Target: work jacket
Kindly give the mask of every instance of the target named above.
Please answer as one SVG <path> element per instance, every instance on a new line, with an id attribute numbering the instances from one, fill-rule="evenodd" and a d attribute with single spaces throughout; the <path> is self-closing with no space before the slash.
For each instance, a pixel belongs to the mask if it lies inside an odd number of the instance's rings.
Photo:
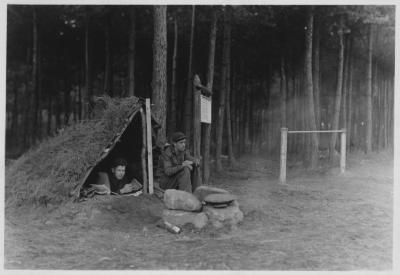
<path id="1" fill-rule="evenodd" d="M 159 159 L 157 177 L 159 177 L 161 182 L 162 180 L 173 176 L 179 172 L 183 169 L 182 163 L 186 160 L 194 161 L 195 158 L 191 156 L 189 151 L 187 149 L 183 152 L 176 151 L 173 145 L 168 145 L 161 154 Z"/>

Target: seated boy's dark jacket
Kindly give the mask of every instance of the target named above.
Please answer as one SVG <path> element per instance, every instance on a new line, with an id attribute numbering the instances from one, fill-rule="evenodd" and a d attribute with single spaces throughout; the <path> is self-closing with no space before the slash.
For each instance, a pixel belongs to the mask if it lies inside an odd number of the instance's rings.
<path id="1" fill-rule="evenodd" d="M 172 176 L 184 169 L 182 165 L 183 161 L 188 160 L 193 161 L 195 160 L 190 154 L 188 150 L 186 150 L 183 152 L 176 151 L 173 145 L 168 145 L 161 154 L 158 167 L 158 171 L 157 176 L 162 180 Z"/>
<path id="2" fill-rule="evenodd" d="M 128 182 L 125 176 L 120 180 L 116 178 L 114 174 L 112 173 L 108 173 L 109 180 L 110 184 L 110 188 L 111 192 L 112 192 L 116 193 L 121 194 L 120 191 L 125 185 L 126 184 L 128 184 Z"/>

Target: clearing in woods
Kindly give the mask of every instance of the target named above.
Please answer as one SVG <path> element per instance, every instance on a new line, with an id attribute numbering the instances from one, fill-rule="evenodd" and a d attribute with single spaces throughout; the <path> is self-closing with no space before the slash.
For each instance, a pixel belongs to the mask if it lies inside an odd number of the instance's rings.
<path id="1" fill-rule="evenodd" d="M 80 203 L 70 203 L 59 206 L 54 205 L 5 209 L 5 269 L 183 269 L 276 270 L 356 270 L 360 269 L 385 270 L 392 268 L 393 179 L 393 154 L 381 153 L 369 158 L 362 155 L 349 155 L 348 170 L 344 175 L 340 175 L 337 168 L 309 173 L 300 169 L 289 170 L 287 185 L 278 185 L 278 163 L 258 157 L 251 156 L 240 159 L 238 168 L 214 176 L 212 185 L 226 189 L 238 196 L 241 209 L 244 213 L 244 222 L 235 230 L 224 229 L 219 231 L 207 229 L 197 233 L 186 227 L 180 235 L 174 235 L 154 225 L 159 220 L 163 206 L 160 200 L 151 196 L 115 198 L 105 197 Z"/>

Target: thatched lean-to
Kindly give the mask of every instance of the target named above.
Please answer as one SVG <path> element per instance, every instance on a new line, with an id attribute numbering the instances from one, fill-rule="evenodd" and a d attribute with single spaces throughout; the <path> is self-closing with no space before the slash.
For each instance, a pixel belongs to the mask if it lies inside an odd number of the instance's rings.
<path id="1" fill-rule="evenodd" d="M 112 158 L 117 157 L 123 157 L 142 169 L 141 159 L 143 155 L 143 136 L 142 112 L 143 102 L 134 97 L 119 99 L 114 99 L 103 97 L 98 100 L 101 104 L 96 104 L 95 118 L 77 123 L 64 129 L 57 135 L 42 142 L 37 146 L 22 156 L 8 167 L 5 174 L 6 184 L 5 192 L 6 204 L 33 202 L 43 200 L 55 202 L 61 202 L 77 196 L 81 187 L 94 179 L 94 175 L 99 171 L 107 168 Z M 142 173 L 134 174 L 136 169 L 131 169 L 129 176 L 142 177 Z"/>

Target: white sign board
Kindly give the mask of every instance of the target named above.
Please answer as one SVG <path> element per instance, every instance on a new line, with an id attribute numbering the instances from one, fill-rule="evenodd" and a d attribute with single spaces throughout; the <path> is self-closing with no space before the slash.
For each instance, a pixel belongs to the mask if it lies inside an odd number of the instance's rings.
<path id="1" fill-rule="evenodd" d="M 201 111 L 201 115 L 200 115 L 202 124 L 203 123 L 206 123 L 211 124 L 211 105 L 212 107 L 211 100 L 211 99 L 212 98 L 201 95 L 200 99 Z"/>

